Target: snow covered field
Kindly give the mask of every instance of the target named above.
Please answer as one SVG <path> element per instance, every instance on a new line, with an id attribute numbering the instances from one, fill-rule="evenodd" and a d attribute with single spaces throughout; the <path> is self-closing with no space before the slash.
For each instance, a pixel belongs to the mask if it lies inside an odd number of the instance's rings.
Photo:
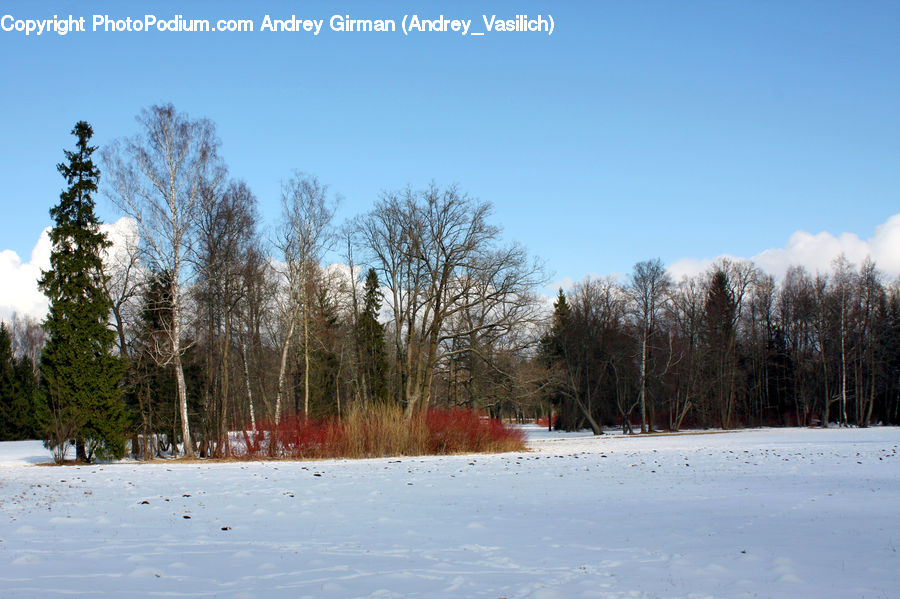
<path id="1" fill-rule="evenodd" d="M 33 466 L 51 458 L 38 442 L 0 443 L 0 597 L 88 596 L 93 597 L 508 597 L 751 597 L 880 598 L 900 596 L 900 428 L 874 428 L 859 430 L 767 430 L 714 434 L 644 437 L 557 435 L 532 429 L 531 452 L 516 454 L 310 462 L 117 464 L 66 468 Z"/>

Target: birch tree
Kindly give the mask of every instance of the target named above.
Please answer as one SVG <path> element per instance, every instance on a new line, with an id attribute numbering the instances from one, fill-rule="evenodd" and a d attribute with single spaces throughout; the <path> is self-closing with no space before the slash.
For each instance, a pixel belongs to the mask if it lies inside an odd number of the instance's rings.
<path id="1" fill-rule="evenodd" d="M 218 144 L 213 123 L 205 119 L 193 119 L 168 104 L 153 106 L 141 111 L 137 118 L 141 131 L 132 137 L 115 141 L 102 153 L 110 186 L 107 194 L 120 211 L 137 222 L 143 251 L 149 263 L 168 273 L 171 287 L 168 297 L 170 318 L 164 323 L 165 344 L 157 347 L 156 358 L 159 364 L 173 367 L 176 379 L 178 410 L 185 456 L 193 456 L 194 452 L 190 429 L 185 378 L 182 365 L 182 356 L 185 349 L 182 337 L 185 299 L 184 288 L 193 275 L 188 260 L 202 189 L 222 174 L 219 167 Z"/>
<path id="2" fill-rule="evenodd" d="M 839 315 L 840 369 L 840 403 L 841 407 L 840 422 L 841 426 L 847 426 L 848 368 L 847 347 L 849 323 L 849 305 L 851 300 L 854 277 L 853 266 L 842 252 L 833 262 L 833 274 L 832 283 L 834 288 L 833 292 L 838 302 Z"/>
<path id="3" fill-rule="evenodd" d="M 631 303 L 640 342 L 640 366 L 639 397 L 641 409 L 641 433 L 648 433 L 647 399 L 648 363 L 651 339 L 655 329 L 656 323 L 662 313 L 671 284 L 671 280 L 660 259 L 642 261 L 634 265 L 629 288 Z"/>

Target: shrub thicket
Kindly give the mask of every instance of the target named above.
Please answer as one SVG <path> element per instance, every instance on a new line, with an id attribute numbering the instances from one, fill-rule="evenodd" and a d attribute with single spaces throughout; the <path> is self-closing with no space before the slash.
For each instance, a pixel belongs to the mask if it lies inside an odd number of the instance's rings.
<path id="1" fill-rule="evenodd" d="M 342 419 L 315 420 L 292 416 L 285 417 L 277 425 L 263 424 L 255 431 L 243 430 L 240 442 L 232 444 L 232 456 L 249 459 L 270 458 L 363 458 L 402 455 L 414 455 L 520 451 L 525 448 L 524 433 L 497 420 L 488 418 L 471 409 L 430 409 L 408 419 L 399 407 L 381 405 L 367 409 L 356 409 Z"/>

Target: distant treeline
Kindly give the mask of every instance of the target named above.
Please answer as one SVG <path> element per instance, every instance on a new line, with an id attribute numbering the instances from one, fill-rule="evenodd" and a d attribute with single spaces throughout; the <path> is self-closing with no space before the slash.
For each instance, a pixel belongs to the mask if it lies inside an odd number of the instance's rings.
<path id="1" fill-rule="evenodd" d="M 567 294 L 560 290 L 549 332 L 542 338 L 540 355 L 548 370 L 548 391 L 559 411 L 558 425 L 570 429 L 616 422 L 628 430 L 632 421 L 641 423 L 642 429 L 661 428 L 676 430 L 684 426 L 727 428 L 766 425 L 867 425 L 900 422 L 900 293 L 896 282 L 886 285 L 874 262 L 867 261 L 855 268 L 841 255 L 834 260 L 832 272 L 811 274 L 801 267 L 791 267 L 779 283 L 747 261 L 718 260 L 706 273 L 674 283 L 658 260 L 638 263 L 624 286 L 613 279 L 589 279 L 578 284 Z"/>

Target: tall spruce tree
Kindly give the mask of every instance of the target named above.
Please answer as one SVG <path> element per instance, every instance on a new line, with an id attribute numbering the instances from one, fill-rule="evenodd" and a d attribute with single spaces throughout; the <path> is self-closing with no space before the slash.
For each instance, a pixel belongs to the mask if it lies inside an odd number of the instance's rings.
<path id="1" fill-rule="evenodd" d="M 104 289 L 107 278 L 103 270 L 102 251 L 111 244 L 100 230 L 92 196 L 97 190 L 99 171 L 90 158 L 96 148 L 88 145 L 93 132 L 88 123 L 80 121 L 71 132 L 77 137 L 76 151 L 65 151 L 67 162 L 58 165 L 58 170 L 66 180 L 68 187 L 60 194 L 60 203 L 49 211 L 55 223 L 50 233 L 52 248 L 50 270 L 43 272 L 40 287 L 50 300 L 50 312 L 43 325 L 49 337 L 41 356 L 42 388 L 51 411 L 51 421 L 47 444 L 57 459 L 65 455 L 65 444 L 74 437 L 79 459 L 90 460 L 95 455 L 102 458 L 118 458 L 124 455 L 125 429 L 126 423 L 119 382 L 124 370 L 121 360 L 112 354 L 116 333 L 109 327 L 110 301 Z"/>
<path id="2" fill-rule="evenodd" d="M 551 370 L 567 366 L 567 357 L 566 346 L 571 333 L 571 311 L 565 293 L 561 287 L 558 292 L 557 301 L 553 303 L 554 311 L 552 317 L 550 329 L 540 340 L 539 357 L 547 368 Z M 574 427 L 574 421 L 576 416 L 560 391 L 561 382 L 557 380 L 557 384 L 548 386 L 544 393 L 549 401 L 548 420 L 548 429 L 552 428 L 553 420 L 553 407 L 557 407 L 557 416 L 556 423 L 559 428 L 566 429 Z"/>
<path id="3" fill-rule="evenodd" d="M 547 334 L 541 339 L 540 354 L 547 366 L 565 358 L 564 347 L 571 323 L 571 311 L 564 291 L 561 287 L 558 292 L 557 301 L 553 303 L 554 311 L 552 316 L 551 327 Z"/>
<path id="4" fill-rule="evenodd" d="M 724 270 L 716 269 L 711 278 L 705 306 L 705 337 L 707 356 L 707 367 L 712 403 L 718 408 L 720 425 L 724 430 L 731 427 L 734 409 L 736 386 L 736 363 L 735 352 L 737 304 L 734 294 L 731 289 L 729 276 Z"/>
<path id="5" fill-rule="evenodd" d="M 384 337 L 384 327 L 378 320 L 382 300 L 377 273 L 374 268 L 370 268 L 367 273 L 364 288 L 363 309 L 357 324 L 357 334 L 360 342 L 365 380 L 365 395 L 367 400 L 386 401 L 389 395 L 388 384 L 388 372 L 389 368 Z"/>

